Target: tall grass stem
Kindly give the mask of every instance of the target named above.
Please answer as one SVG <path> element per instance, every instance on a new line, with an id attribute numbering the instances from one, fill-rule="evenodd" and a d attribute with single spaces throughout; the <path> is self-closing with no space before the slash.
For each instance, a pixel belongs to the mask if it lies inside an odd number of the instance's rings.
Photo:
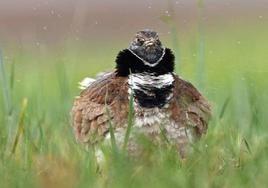
<path id="1" fill-rule="evenodd" d="M 200 88 L 203 88 L 204 86 L 205 64 L 205 50 L 204 31 L 204 25 L 203 21 L 204 7 L 204 1 L 202 0 L 197 0 L 198 10 L 198 39 L 197 64 L 197 81 Z"/>
<path id="2" fill-rule="evenodd" d="M 129 101 L 129 107 L 128 120 L 128 124 L 124 140 L 123 150 L 126 151 L 128 144 L 129 139 L 130 137 L 131 129 L 133 125 L 134 121 L 133 123 L 134 112 L 133 99 L 133 90 L 131 90 L 131 93 Z"/>
<path id="3" fill-rule="evenodd" d="M 5 111 L 7 115 L 10 115 L 12 111 L 12 105 L 11 98 L 11 94 L 8 80 L 5 67 L 4 64 L 3 58 L 1 50 L 0 51 L 0 79 L 2 87 L 3 98 L 3 102 L 5 107 Z"/>
<path id="4" fill-rule="evenodd" d="M 19 121 L 16 134 L 13 146 L 12 145 L 12 149 L 11 153 L 14 154 L 16 151 L 20 137 L 23 135 L 25 127 L 24 120 L 25 122 L 25 117 L 28 104 L 28 99 L 26 98 L 24 98 L 22 102 L 21 110 L 19 118 Z"/>

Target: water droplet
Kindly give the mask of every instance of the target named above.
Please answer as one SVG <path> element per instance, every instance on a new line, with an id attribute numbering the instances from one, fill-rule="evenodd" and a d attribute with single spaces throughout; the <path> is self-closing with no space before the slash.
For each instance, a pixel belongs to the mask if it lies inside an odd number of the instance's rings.
<path id="1" fill-rule="evenodd" d="M 38 42 L 36 42 L 36 46 L 40 46 L 40 43 Z"/>
<path id="2" fill-rule="evenodd" d="M 47 26 L 43 26 L 43 30 L 47 30 Z"/>
<path id="3" fill-rule="evenodd" d="M 147 7 L 150 9 L 153 7 L 149 6 Z"/>
<path id="4" fill-rule="evenodd" d="M 32 7 L 32 8 L 35 12 L 37 9 L 36 7 Z"/>
<path id="5" fill-rule="evenodd" d="M 261 19 L 264 17 L 261 15 L 259 15 L 258 18 Z"/>
<path id="6" fill-rule="evenodd" d="M 96 26 L 98 23 L 98 21 L 95 21 Z"/>
<path id="7" fill-rule="evenodd" d="M 165 12 L 166 16 L 170 17 L 171 15 L 167 9 Z"/>
<path id="8" fill-rule="evenodd" d="M 51 10 L 50 13 L 52 15 L 56 14 L 55 13 L 54 10 Z"/>
<path id="9" fill-rule="evenodd" d="M 237 41 L 237 44 L 240 45 L 241 43 L 241 41 Z"/>

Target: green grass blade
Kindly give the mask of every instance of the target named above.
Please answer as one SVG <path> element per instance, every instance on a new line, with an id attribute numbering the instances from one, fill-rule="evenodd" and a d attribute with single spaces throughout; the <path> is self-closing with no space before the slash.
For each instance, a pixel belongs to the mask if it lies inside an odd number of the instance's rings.
<path id="1" fill-rule="evenodd" d="M 26 98 L 24 98 L 22 104 L 21 111 L 20 113 L 18 126 L 15 138 L 14 144 L 13 144 L 11 153 L 14 154 L 16 151 L 17 145 L 18 147 L 19 138 L 23 135 L 25 127 L 24 121 L 25 119 L 26 110 L 28 105 L 28 99 Z"/>
<path id="2" fill-rule="evenodd" d="M 230 97 L 228 97 L 226 98 L 220 113 L 219 118 L 220 119 L 222 119 L 225 113 L 227 107 L 230 101 Z"/>
<path id="3" fill-rule="evenodd" d="M 179 72 L 181 67 L 181 63 L 180 58 L 181 58 L 180 53 L 179 43 L 177 27 L 176 15 L 175 14 L 174 4 L 172 0 L 167 0 L 168 10 L 168 14 L 167 14 L 160 16 L 160 20 L 169 26 L 170 32 L 170 37 L 173 51 L 174 51 L 176 59 L 176 68 L 177 72 Z"/>
<path id="4" fill-rule="evenodd" d="M 129 103 L 129 107 L 128 120 L 128 124 L 124 140 L 123 150 L 126 151 L 128 144 L 129 139 L 131 131 L 131 129 L 133 125 L 134 121 L 133 123 L 134 118 L 132 117 L 134 117 L 134 113 L 133 98 L 133 91 L 131 91 L 131 93 Z"/>
<path id="5" fill-rule="evenodd" d="M 203 0 L 199 0 L 197 1 L 198 7 L 198 35 L 199 35 L 197 59 L 197 81 L 200 88 L 203 89 L 204 85 L 205 66 L 205 48 L 204 35 L 203 20 L 204 8 L 204 4 Z"/>
<path id="6" fill-rule="evenodd" d="M 15 63 L 13 60 L 11 64 L 10 79 L 10 88 L 12 91 L 14 87 L 15 73 Z"/>
<path id="7" fill-rule="evenodd" d="M 114 131 L 114 130 L 111 117 L 110 113 L 110 109 L 109 111 L 107 103 L 108 93 L 108 87 L 107 90 L 105 98 L 105 107 L 106 113 L 108 117 L 109 121 L 108 120 L 109 127 L 109 131 L 111 138 L 111 143 L 112 151 L 115 153 L 117 153 L 118 149 L 116 142 Z"/>
<path id="8" fill-rule="evenodd" d="M 244 137 L 243 140 L 247 149 L 247 150 L 251 155 L 252 153 L 252 151 L 250 146 L 248 142 Z"/>

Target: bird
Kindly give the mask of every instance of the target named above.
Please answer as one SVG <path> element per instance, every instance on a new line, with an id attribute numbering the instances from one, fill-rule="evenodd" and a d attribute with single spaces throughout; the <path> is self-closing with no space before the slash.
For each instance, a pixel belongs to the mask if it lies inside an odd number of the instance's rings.
<path id="1" fill-rule="evenodd" d="M 110 143 L 111 137 L 110 124 L 113 131 L 117 146 L 123 146 L 128 124 L 128 116 L 131 112 L 130 105 L 132 99 L 133 113 L 133 124 L 131 129 L 134 136 L 137 132 L 154 141 L 158 139 L 164 133 L 165 137 L 173 144 L 182 158 L 187 156 L 189 144 L 195 140 L 199 140 L 207 131 L 209 121 L 211 117 L 211 107 L 207 99 L 189 82 L 183 79 L 174 72 L 175 64 L 175 56 L 171 49 L 167 48 L 162 44 L 156 31 L 148 29 L 144 29 L 136 33 L 128 48 L 121 50 L 115 59 L 115 67 L 114 71 L 104 73 L 99 75 L 96 80 L 86 78 L 82 83 L 80 95 L 75 98 L 71 113 L 72 125 L 76 140 L 88 146 L 98 147 L 98 145 L 105 143 Z M 128 148 L 129 152 L 136 153 L 138 149 L 136 142 L 138 138 L 130 137 Z"/>

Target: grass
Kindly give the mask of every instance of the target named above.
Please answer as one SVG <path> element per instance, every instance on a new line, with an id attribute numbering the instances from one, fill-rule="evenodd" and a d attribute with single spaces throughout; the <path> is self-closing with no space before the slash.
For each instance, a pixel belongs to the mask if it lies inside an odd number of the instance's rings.
<path id="1" fill-rule="evenodd" d="M 10 56 L 1 60 L 0 115 L 0 177 L 1 187 L 147 187 L 256 187 L 266 187 L 268 183 L 267 177 L 268 171 L 268 139 L 267 134 L 268 130 L 267 121 L 268 97 L 267 80 L 268 66 L 267 61 L 268 39 L 262 37 L 267 29 L 255 27 L 254 33 L 245 28 L 238 30 L 227 30 L 222 36 L 219 31 L 205 32 L 204 39 L 206 44 L 204 49 L 205 73 L 202 77 L 202 92 L 211 102 L 213 109 L 213 118 L 210 123 L 208 133 L 200 142 L 195 144 L 194 150 L 187 160 L 181 161 L 172 147 L 161 147 L 148 143 L 144 145 L 148 153 L 137 160 L 121 157 L 112 152 L 108 152 L 104 155 L 108 160 L 101 175 L 96 171 L 97 167 L 92 151 L 88 151 L 76 143 L 69 122 L 69 114 L 74 96 L 78 94 L 77 82 L 86 76 L 94 76 L 97 72 L 114 66 L 113 61 L 116 54 L 123 46 L 118 43 L 116 48 L 105 47 L 108 56 L 99 55 L 94 53 L 103 50 L 103 46 L 96 46 L 94 50 L 86 50 L 77 52 L 74 47 L 59 54 L 51 52 L 44 55 L 25 50 L 18 54 L 15 49 L 4 49 L 5 56 Z M 198 46 L 198 39 L 184 37 L 180 37 L 180 76 L 198 85 L 196 78 Z"/>

